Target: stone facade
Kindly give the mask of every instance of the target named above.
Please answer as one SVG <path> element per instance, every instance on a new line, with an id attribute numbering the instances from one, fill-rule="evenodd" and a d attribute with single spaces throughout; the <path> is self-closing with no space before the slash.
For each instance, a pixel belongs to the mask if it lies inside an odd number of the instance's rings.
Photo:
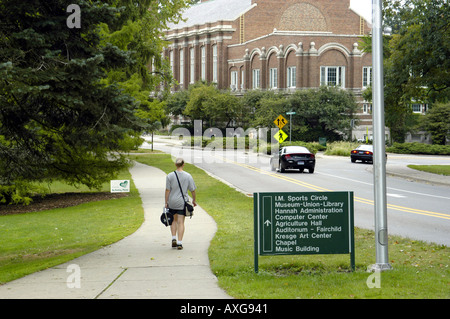
<path id="1" fill-rule="evenodd" d="M 163 53 L 170 61 L 175 79 L 179 84 L 174 90 L 187 89 L 190 84 L 200 80 L 216 83 L 219 89 L 229 88 L 237 94 L 253 89 L 288 91 L 309 88 L 317 88 L 321 85 L 336 85 L 354 92 L 361 102 L 360 115 L 363 136 L 366 132 L 366 126 L 371 125 L 370 107 L 362 101 L 361 92 L 364 87 L 370 84 L 372 59 L 371 55 L 359 51 L 358 44 L 361 36 L 370 32 L 370 27 L 366 21 L 349 8 L 351 0 L 206 0 L 188 9 L 184 14 L 185 22 L 170 26 L 166 33 L 166 40 L 170 41 Z M 355 129 L 355 138 L 363 138 L 359 135 Z"/>

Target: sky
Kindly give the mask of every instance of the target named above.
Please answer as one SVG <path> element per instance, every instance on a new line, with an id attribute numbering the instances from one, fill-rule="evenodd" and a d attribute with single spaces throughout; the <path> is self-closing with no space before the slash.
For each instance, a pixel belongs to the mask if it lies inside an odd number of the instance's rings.
<path id="1" fill-rule="evenodd" d="M 351 8 L 370 22 L 372 21 L 372 0 L 350 0 L 350 6 Z"/>

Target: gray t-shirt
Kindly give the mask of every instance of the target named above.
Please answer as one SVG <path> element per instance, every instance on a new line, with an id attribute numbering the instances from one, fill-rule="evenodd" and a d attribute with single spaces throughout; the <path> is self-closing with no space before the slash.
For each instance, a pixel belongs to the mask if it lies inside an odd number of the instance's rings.
<path id="1" fill-rule="evenodd" d="M 166 189 L 170 191 L 168 202 L 169 208 L 175 210 L 180 210 L 184 209 L 184 202 L 180 190 L 177 179 L 174 172 L 172 172 L 167 175 L 166 180 Z M 181 172 L 176 171 L 176 173 L 180 182 L 183 192 L 183 196 L 185 196 L 185 200 L 188 201 L 187 192 L 188 190 L 192 192 L 197 188 L 192 177 L 189 173 L 183 171 Z"/>

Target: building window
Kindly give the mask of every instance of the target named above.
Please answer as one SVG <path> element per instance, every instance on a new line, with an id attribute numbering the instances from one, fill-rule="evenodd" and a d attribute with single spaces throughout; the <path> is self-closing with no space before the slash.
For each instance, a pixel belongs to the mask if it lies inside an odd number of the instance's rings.
<path id="1" fill-rule="evenodd" d="M 206 79 L 206 49 L 204 45 L 201 49 L 201 78 L 204 82 Z"/>
<path id="2" fill-rule="evenodd" d="M 288 67 L 287 70 L 287 88 L 296 88 L 296 67 Z"/>
<path id="3" fill-rule="evenodd" d="M 241 90 L 245 89 L 244 88 L 245 75 L 245 71 L 243 69 L 241 72 L 241 83 L 240 81 L 241 85 L 239 86 L 241 86 Z"/>
<path id="4" fill-rule="evenodd" d="M 368 103 L 364 103 L 363 106 L 363 113 L 366 114 L 371 114 L 372 112 L 372 105 Z"/>
<path id="5" fill-rule="evenodd" d="M 276 89 L 278 86 L 278 69 L 276 68 L 272 68 L 270 69 L 269 80 L 269 88 L 272 89 Z"/>
<path id="6" fill-rule="evenodd" d="M 260 88 L 260 69 L 253 69 L 253 73 L 252 86 L 253 89 L 257 89 Z"/>
<path id="7" fill-rule="evenodd" d="M 170 51 L 169 56 L 170 69 L 172 73 L 173 76 L 174 72 L 174 51 Z"/>
<path id="8" fill-rule="evenodd" d="M 363 67 L 363 88 L 367 88 L 367 87 L 371 86 L 372 82 L 372 67 Z"/>
<path id="9" fill-rule="evenodd" d="M 232 91 L 236 91 L 238 86 L 238 71 L 231 71 L 231 83 L 230 87 Z"/>
<path id="10" fill-rule="evenodd" d="M 419 104 L 415 103 L 413 104 L 412 105 L 412 109 L 413 113 L 417 113 L 424 114 L 428 111 L 428 104 Z"/>
<path id="11" fill-rule="evenodd" d="M 214 45 L 213 48 L 213 82 L 216 83 L 218 82 L 218 56 L 217 45 Z"/>
<path id="12" fill-rule="evenodd" d="M 179 74 L 179 82 L 180 84 L 184 84 L 184 49 L 180 49 L 179 52 L 180 57 Z"/>
<path id="13" fill-rule="evenodd" d="M 413 113 L 422 113 L 422 105 L 420 104 L 412 104 L 412 109 Z"/>
<path id="14" fill-rule="evenodd" d="M 321 85 L 332 86 L 336 86 L 344 88 L 345 86 L 345 67 L 344 67 L 325 66 L 321 67 Z"/>
<path id="15" fill-rule="evenodd" d="M 195 52 L 194 48 L 190 48 L 190 82 L 192 85 L 195 81 Z"/>

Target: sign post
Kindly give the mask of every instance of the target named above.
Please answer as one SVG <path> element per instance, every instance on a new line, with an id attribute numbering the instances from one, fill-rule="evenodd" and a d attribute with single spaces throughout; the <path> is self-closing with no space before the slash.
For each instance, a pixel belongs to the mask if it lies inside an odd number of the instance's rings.
<path id="1" fill-rule="evenodd" d="M 290 116 L 290 134 L 289 132 L 290 141 L 292 140 L 291 135 L 292 137 L 292 115 L 294 115 L 297 113 L 295 112 L 287 112 L 286 114 Z"/>
<path id="2" fill-rule="evenodd" d="M 385 128 L 384 105 L 384 83 L 383 56 L 382 8 L 382 0 L 373 0 L 373 34 L 372 43 L 373 65 L 373 133 L 374 155 L 373 168 L 374 178 L 374 191 L 375 225 L 376 257 L 376 264 L 372 266 L 372 270 L 379 271 L 392 269 L 388 257 L 388 239 L 387 216 L 386 179 L 385 146 Z"/>
<path id="3" fill-rule="evenodd" d="M 125 193 L 130 192 L 130 180 L 111 180 L 110 183 L 110 187 L 111 193 Z"/>
<path id="4" fill-rule="evenodd" d="M 286 140 L 288 136 L 282 129 L 288 122 L 282 115 L 278 115 L 280 116 L 274 121 L 275 125 L 279 128 L 279 131 L 272 137 L 276 140 L 281 144 L 282 143 Z"/>
<path id="5" fill-rule="evenodd" d="M 280 144 L 284 142 L 287 138 L 288 136 L 284 131 L 280 129 L 277 133 L 273 136 L 275 140 L 277 140 Z"/>
<path id="6" fill-rule="evenodd" d="M 353 192 L 328 192 L 310 193 L 254 193 L 255 272 L 257 273 L 259 268 L 258 256 L 281 255 L 345 254 L 350 254 L 351 269 L 355 270 L 354 231 L 354 205 Z"/>
<path id="7" fill-rule="evenodd" d="M 274 122 L 277 127 L 281 130 L 288 122 L 281 114 Z"/>

